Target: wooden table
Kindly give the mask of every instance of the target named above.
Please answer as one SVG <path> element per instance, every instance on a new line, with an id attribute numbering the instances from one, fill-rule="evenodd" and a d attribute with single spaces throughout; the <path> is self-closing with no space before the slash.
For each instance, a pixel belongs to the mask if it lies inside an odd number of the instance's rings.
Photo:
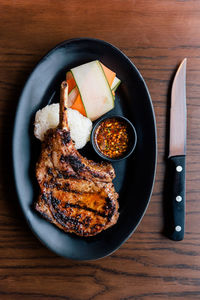
<path id="1" fill-rule="evenodd" d="M 83 1 L 79 0 L 59 1 L 42 0 L 38 1 L 12 1 L 0 0 L 0 152 L 1 156 L 0 171 L 0 299 L 31 299 L 68 299 L 73 300 L 90 299 L 94 300 L 107 299 L 125 300 L 170 299 L 200 299 L 200 141 L 200 1 L 144 0 Z M 103 39 L 117 46 L 134 62 L 142 74 L 149 88 L 153 101 L 157 122 L 158 146 L 158 162 L 156 180 L 150 205 L 140 225 L 130 239 L 117 251 L 109 257 L 93 262 L 78 262 L 60 258 L 43 246 L 33 235 L 27 225 L 19 208 L 11 174 L 11 141 L 13 121 L 20 92 L 28 76 L 39 59 L 50 49 L 61 41 L 75 37 L 93 37 Z M 188 138 L 187 151 L 187 207 L 185 240 L 178 242 L 173 242 L 162 235 L 163 223 L 163 189 L 165 168 L 167 124 L 169 103 L 169 87 L 177 66 L 184 57 L 188 57 L 187 78 Z"/>

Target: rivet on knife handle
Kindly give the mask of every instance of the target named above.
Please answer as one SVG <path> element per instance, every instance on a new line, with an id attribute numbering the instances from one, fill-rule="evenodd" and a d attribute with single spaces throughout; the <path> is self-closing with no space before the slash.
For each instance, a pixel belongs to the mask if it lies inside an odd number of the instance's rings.
<path id="1" fill-rule="evenodd" d="M 172 240 L 179 241 L 183 239 L 184 238 L 185 216 L 185 156 L 173 156 L 169 158 L 170 168 L 170 176 L 172 176 L 171 181 L 172 186 L 171 187 L 171 191 L 168 196 L 172 198 L 168 200 L 172 202 L 172 218 L 171 227 L 169 231 L 169 236 Z"/>

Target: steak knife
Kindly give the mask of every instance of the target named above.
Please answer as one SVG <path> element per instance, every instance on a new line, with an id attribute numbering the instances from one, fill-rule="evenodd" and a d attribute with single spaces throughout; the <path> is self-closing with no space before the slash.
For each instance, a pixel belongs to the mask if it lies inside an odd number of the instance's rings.
<path id="1" fill-rule="evenodd" d="M 187 121 L 186 112 L 186 67 L 187 59 L 185 58 L 180 65 L 176 73 L 173 83 L 171 93 L 170 123 L 169 153 L 168 162 L 169 160 L 171 179 L 170 177 L 171 187 L 171 192 L 169 195 L 171 203 L 171 226 L 169 233 L 169 237 L 173 240 L 178 241 L 182 240 L 184 238 L 185 216 L 185 168 L 186 146 L 186 126 Z"/>

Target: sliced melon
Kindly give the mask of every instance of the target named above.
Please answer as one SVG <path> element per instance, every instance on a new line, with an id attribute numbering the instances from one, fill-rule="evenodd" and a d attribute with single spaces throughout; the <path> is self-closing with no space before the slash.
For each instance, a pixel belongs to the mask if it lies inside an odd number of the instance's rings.
<path id="1" fill-rule="evenodd" d="M 111 86 L 112 91 L 114 91 L 114 93 L 121 82 L 121 80 L 119 78 L 115 77 L 113 82 Z"/>
<path id="2" fill-rule="evenodd" d="M 71 69 L 72 74 L 75 80 L 77 86 L 79 90 L 81 99 L 87 116 L 89 118 L 93 121 L 112 109 L 114 106 L 114 101 L 111 89 L 100 62 L 96 60 Z"/>

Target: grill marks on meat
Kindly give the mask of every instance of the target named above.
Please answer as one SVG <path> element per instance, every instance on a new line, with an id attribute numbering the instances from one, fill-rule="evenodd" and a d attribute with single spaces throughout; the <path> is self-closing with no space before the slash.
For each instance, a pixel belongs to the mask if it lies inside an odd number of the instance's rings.
<path id="1" fill-rule="evenodd" d="M 71 140 L 70 133 L 67 122 L 66 106 L 65 106 L 68 88 L 65 82 L 61 84 L 60 119 L 60 124 L 58 128 L 48 130 L 45 137 L 42 147 L 41 155 L 36 167 L 36 175 L 40 188 L 40 195 L 36 203 L 35 208 L 41 215 L 64 231 L 74 233 L 81 236 L 92 236 L 113 225 L 117 222 L 118 216 L 118 195 L 115 191 L 112 181 L 115 176 L 114 170 L 110 163 L 96 163 L 81 156 L 79 152 L 75 149 L 73 141 Z"/>

